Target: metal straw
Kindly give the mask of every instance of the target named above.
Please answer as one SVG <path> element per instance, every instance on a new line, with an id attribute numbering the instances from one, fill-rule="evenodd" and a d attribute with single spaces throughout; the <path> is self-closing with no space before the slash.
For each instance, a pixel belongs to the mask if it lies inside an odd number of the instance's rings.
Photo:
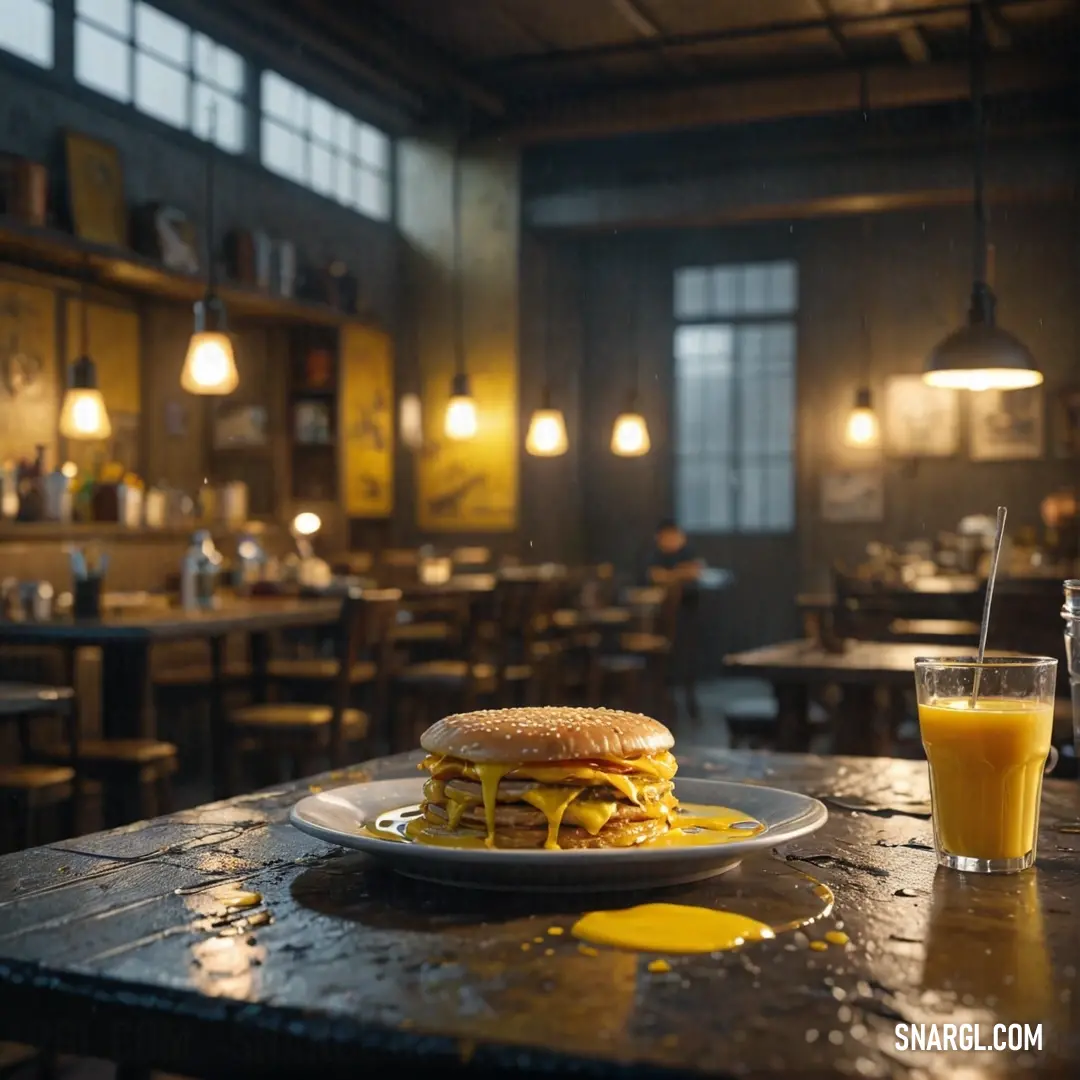
<path id="1" fill-rule="evenodd" d="M 977 654 L 977 666 L 974 673 L 973 688 L 969 706 L 974 710 L 979 688 L 982 665 L 984 661 L 993 593 L 997 575 L 1007 515 L 1007 508 L 1000 505 L 997 509 L 997 516 L 995 537 L 986 589 Z"/>

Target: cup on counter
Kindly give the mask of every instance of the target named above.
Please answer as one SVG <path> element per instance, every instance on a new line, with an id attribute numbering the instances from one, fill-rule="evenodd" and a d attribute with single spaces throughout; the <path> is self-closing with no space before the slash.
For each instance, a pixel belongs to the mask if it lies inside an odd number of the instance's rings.
<path id="1" fill-rule="evenodd" d="M 1057 753 L 1051 745 L 1057 661 L 1048 657 L 987 657 L 981 664 L 973 658 L 919 658 L 914 662 L 920 731 L 929 767 L 934 841 L 939 865 L 968 872 L 1007 873 L 1027 869 L 1035 862 L 1043 776 L 1056 764 Z"/>
<path id="2" fill-rule="evenodd" d="M 102 592 L 103 578 L 99 576 L 88 576 L 74 579 L 73 586 L 72 611 L 75 619 L 96 619 L 101 617 L 102 609 Z"/>

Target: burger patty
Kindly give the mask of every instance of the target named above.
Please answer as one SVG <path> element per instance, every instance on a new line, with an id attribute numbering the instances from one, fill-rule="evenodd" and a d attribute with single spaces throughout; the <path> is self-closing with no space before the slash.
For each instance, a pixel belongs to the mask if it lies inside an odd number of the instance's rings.
<path id="1" fill-rule="evenodd" d="M 569 789 L 586 787 L 587 785 L 576 783 L 561 785 L 541 784 L 535 781 L 504 779 L 499 783 L 495 799 L 499 803 L 519 803 L 526 792 L 541 787 L 548 789 L 562 787 Z M 482 802 L 482 785 L 475 781 L 457 778 L 442 782 L 429 780 L 424 787 L 425 796 L 435 802 L 445 802 L 445 797 L 435 785 L 442 783 L 445 790 Z M 640 802 L 645 803 L 658 800 L 673 790 L 674 784 L 669 780 L 658 780 L 651 783 L 641 784 L 638 789 Z M 631 802 L 628 796 L 617 789 L 608 787 L 592 787 L 578 798 L 599 798 L 604 801 Z"/>
<path id="2" fill-rule="evenodd" d="M 630 847 L 666 832 L 669 826 L 665 817 L 633 821 L 611 822 L 594 835 L 579 827 L 564 825 L 560 827 L 558 835 L 559 847 L 564 849 L 583 848 Z M 499 848 L 543 848 L 547 839 L 548 831 L 545 817 L 537 811 L 538 827 L 500 825 L 497 821 L 495 832 L 495 846 Z M 427 802 L 424 807 L 424 817 L 434 831 L 447 824 L 446 812 L 443 807 Z M 480 807 L 480 822 L 467 822 L 468 826 L 479 838 L 484 835 L 483 811 Z M 446 836 L 460 835 L 460 830 L 454 831 L 446 829 Z"/>

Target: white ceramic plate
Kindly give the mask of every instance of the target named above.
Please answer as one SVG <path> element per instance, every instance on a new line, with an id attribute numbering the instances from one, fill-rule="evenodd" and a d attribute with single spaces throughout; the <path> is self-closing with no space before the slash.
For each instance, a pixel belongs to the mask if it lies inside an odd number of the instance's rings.
<path id="1" fill-rule="evenodd" d="M 290 820 L 295 827 L 324 841 L 365 852 L 405 876 L 467 887 L 524 891 L 621 890 L 663 887 L 706 879 L 734 868 L 745 855 L 789 841 L 815 831 L 827 821 L 827 810 L 821 802 L 805 795 L 762 786 L 727 781 L 683 779 L 676 781 L 676 794 L 682 802 L 731 807 L 766 825 L 764 832 L 725 844 L 664 848 L 544 850 L 457 849 L 379 839 L 359 831 L 385 812 L 421 802 L 423 781 L 420 777 L 353 785 L 304 797 L 291 809 Z"/>

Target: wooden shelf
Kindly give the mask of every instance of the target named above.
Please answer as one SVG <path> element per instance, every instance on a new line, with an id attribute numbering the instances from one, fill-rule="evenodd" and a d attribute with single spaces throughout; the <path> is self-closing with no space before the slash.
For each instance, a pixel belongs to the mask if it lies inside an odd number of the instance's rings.
<path id="1" fill-rule="evenodd" d="M 0 214 L 0 260 L 17 260 L 20 266 L 60 274 L 90 274 L 98 283 L 145 295 L 192 303 L 202 298 L 206 283 L 202 277 L 170 271 L 154 260 L 130 250 L 82 240 L 60 230 L 30 226 Z M 275 296 L 252 287 L 224 282 L 216 290 L 231 314 L 300 323 L 334 326 L 365 320 L 321 303 Z"/>

